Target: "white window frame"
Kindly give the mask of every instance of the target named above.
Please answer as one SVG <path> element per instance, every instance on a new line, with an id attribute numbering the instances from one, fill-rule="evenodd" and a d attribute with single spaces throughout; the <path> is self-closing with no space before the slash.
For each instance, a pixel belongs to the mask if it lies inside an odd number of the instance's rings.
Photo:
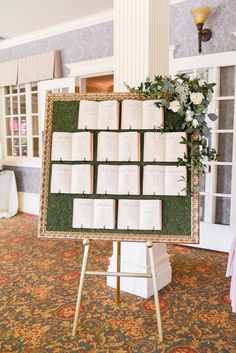
<path id="1" fill-rule="evenodd" d="M 31 94 L 34 93 L 31 89 L 31 83 L 24 84 L 25 87 L 25 94 L 28 99 L 26 97 L 26 107 L 27 133 L 26 137 L 27 137 L 27 147 L 30 154 L 29 156 L 7 156 L 6 135 L 7 137 L 6 130 L 5 103 L 4 100 L 5 98 L 4 87 L 0 88 L 0 103 L 1 111 L 0 126 L 1 134 L 0 138 L 2 143 L 3 155 L 2 164 L 4 165 L 26 167 L 34 167 L 38 168 L 41 164 L 41 160 L 40 149 L 39 152 L 39 157 L 33 157 L 32 155 L 33 147 L 33 143 L 32 138 L 33 140 L 32 127 L 32 105 Z M 38 134 L 39 142 L 39 147 L 41 144 L 41 134 L 39 129 L 39 136 Z M 38 117 L 38 125 L 39 123 L 39 116 L 37 113 Z M 35 91 L 36 94 L 39 91 Z"/>

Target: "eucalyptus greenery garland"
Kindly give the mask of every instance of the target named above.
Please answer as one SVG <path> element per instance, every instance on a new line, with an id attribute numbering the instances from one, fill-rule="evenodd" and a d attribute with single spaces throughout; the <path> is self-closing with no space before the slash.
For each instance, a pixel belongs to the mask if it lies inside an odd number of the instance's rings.
<path id="1" fill-rule="evenodd" d="M 188 155 L 184 154 L 184 158 L 178 158 L 178 166 L 186 166 L 190 171 L 204 172 L 206 164 L 203 162 L 207 159 L 211 161 L 217 160 L 218 156 L 217 151 L 209 147 L 207 138 L 210 136 L 210 129 L 207 124 L 207 116 L 210 120 L 214 121 L 218 118 L 216 114 L 212 113 L 207 113 L 207 109 L 212 99 L 213 88 L 216 83 L 208 83 L 202 80 L 198 77 L 191 79 L 187 74 L 179 74 L 173 78 L 165 76 L 155 76 L 153 81 L 147 80 L 141 83 L 139 87 L 133 88 L 127 85 L 126 86 L 130 92 L 141 93 L 147 98 L 155 100 L 155 106 L 165 108 L 165 121 L 164 126 L 159 127 L 161 131 L 169 132 L 182 131 L 188 134 L 187 140 L 183 137 L 180 143 L 188 145 Z"/>

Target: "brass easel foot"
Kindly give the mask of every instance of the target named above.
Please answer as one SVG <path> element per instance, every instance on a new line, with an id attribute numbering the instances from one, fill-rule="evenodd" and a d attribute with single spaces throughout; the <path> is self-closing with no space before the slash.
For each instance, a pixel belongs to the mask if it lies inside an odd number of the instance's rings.
<path id="1" fill-rule="evenodd" d="M 77 327 L 79 314 L 80 307 L 82 295 L 84 279 L 85 277 L 87 263 L 89 248 L 89 241 L 88 239 L 84 239 L 83 242 L 84 248 L 84 252 L 82 265 L 80 279 L 78 291 L 76 307 L 73 327 L 72 334 L 73 338 L 76 334 Z"/>
<path id="2" fill-rule="evenodd" d="M 153 252 L 153 244 L 151 241 L 147 241 L 146 245 L 148 249 L 149 253 L 150 263 L 151 267 L 151 271 L 153 283 L 154 297 L 155 302 L 156 316 L 158 329 L 158 333 L 159 341 L 162 342 L 163 340 L 162 324 L 161 317 L 160 307 L 159 300 L 157 284 L 156 276 L 154 259 Z"/>

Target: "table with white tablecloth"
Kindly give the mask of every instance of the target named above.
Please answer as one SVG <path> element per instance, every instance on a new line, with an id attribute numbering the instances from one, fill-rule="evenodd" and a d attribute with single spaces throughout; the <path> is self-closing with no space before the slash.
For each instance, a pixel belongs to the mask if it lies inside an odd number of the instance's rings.
<path id="1" fill-rule="evenodd" d="M 235 314 L 236 312 L 236 236 L 235 236 L 232 242 L 231 249 L 230 249 L 228 261 L 226 275 L 227 277 L 231 277 L 230 296 L 232 306 L 232 310 Z"/>
<path id="2" fill-rule="evenodd" d="M 16 182 L 15 175 L 13 171 L 8 171 L 3 170 L 5 171 L 0 171 L 0 218 L 9 218 L 13 216 L 17 213 L 18 209 L 18 199 Z"/>

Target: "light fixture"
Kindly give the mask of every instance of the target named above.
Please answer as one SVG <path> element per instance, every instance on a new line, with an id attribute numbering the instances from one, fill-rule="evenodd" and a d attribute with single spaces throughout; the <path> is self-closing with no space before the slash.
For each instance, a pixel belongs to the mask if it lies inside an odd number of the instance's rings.
<path id="1" fill-rule="evenodd" d="M 205 23 L 207 18 L 211 12 L 212 11 L 210 7 L 206 6 L 203 6 L 199 7 L 194 7 L 191 9 L 191 13 L 197 26 L 198 32 L 198 50 L 200 54 L 202 51 L 202 42 L 206 42 L 210 40 L 212 36 L 212 33 L 210 29 L 203 29 L 203 27 Z"/>

